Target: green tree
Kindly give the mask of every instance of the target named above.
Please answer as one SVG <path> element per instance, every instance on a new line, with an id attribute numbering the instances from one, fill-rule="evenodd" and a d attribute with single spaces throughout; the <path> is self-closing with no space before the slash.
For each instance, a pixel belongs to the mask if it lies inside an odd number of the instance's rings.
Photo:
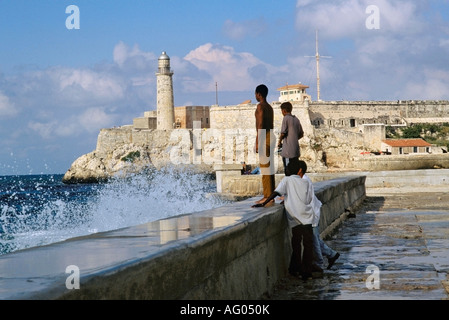
<path id="1" fill-rule="evenodd" d="M 406 139 L 415 138 L 420 138 L 421 136 L 421 131 L 422 129 L 420 125 L 416 125 L 408 127 L 407 127 L 403 129 L 402 136 L 402 137 Z"/>

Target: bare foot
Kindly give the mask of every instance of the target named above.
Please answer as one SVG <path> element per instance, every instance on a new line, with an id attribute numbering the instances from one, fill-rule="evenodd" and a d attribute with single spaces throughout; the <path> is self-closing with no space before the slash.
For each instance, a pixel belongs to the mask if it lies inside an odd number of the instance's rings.
<path id="1" fill-rule="evenodd" d="M 264 201 L 268 199 L 267 198 L 263 198 L 259 200 L 254 203 L 259 204 L 260 204 L 264 202 L 266 202 Z"/>
<path id="2" fill-rule="evenodd" d="M 273 205 L 274 205 L 275 202 L 274 199 L 270 201 L 265 205 L 265 207 L 269 207 Z"/>

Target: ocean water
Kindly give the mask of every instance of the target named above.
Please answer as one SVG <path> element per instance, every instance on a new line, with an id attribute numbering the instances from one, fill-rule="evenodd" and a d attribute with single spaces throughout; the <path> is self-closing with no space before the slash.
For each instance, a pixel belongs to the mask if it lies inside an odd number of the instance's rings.
<path id="1" fill-rule="evenodd" d="M 74 237 L 136 225 L 172 216 L 200 211 L 224 205 L 226 201 L 206 195 L 216 191 L 214 176 L 186 171 L 172 171 L 164 169 L 159 171 L 153 170 L 99 184 L 83 184 L 67 185 L 62 183 L 62 175 L 38 175 L 0 176 L 0 255 L 31 247 L 49 244 Z"/>

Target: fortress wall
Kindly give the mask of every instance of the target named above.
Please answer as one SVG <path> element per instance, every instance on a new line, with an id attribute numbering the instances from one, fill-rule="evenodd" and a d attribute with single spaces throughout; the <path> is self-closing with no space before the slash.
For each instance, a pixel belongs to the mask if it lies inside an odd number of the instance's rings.
<path id="1" fill-rule="evenodd" d="M 255 129 L 255 118 L 256 104 L 246 104 L 248 105 L 226 106 L 215 106 L 211 107 L 210 112 L 211 128 L 218 129 L 242 129 L 240 128 L 249 129 Z M 279 126 L 282 120 L 282 114 L 280 114 L 280 109 L 272 105 L 274 110 L 274 119 L 275 127 Z"/>
<path id="2" fill-rule="evenodd" d="M 370 151 L 381 151 L 382 140 L 384 140 L 386 136 L 386 132 L 385 127 L 384 125 L 363 125 L 363 130 L 364 144 L 365 148 L 370 149 L 372 150 Z"/>
<path id="3" fill-rule="evenodd" d="M 158 168 L 170 163 L 179 164 L 192 164 L 201 169 L 209 172 L 215 164 L 239 164 L 244 161 L 249 165 L 257 165 L 258 157 L 254 152 L 255 134 L 255 104 L 222 107 L 218 106 L 211 107 L 210 114 L 211 128 L 197 131 L 184 129 L 170 130 L 137 130 L 131 125 L 101 130 L 98 138 L 95 152 L 78 161 L 71 172 L 71 182 L 79 175 L 84 176 L 88 174 L 84 167 L 87 162 L 89 168 L 102 171 L 98 176 L 114 174 L 125 165 L 119 160 L 131 152 L 139 151 L 142 156 L 137 164 L 146 165 L 151 163 Z M 311 102 L 298 103 L 293 103 L 293 114 L 299 118 L 306 134 L 301 141 L 301 153 L 308 161 L 312 167 L 322 159 L 331 167 L 347 168 L 352 167 L 368 170 L 376 168 L 400 169 L 433 168 L 432 161 L 438 166 L 447 167 L 445 159 L 426 159 L 420 163 L 416 161 L 396 161 L 392 158 L 377 160 L 364 158 L 359 161 L 353 157 L 359 157 L 361 151 L 380 151 L 381 141 L 385 135 L 385 129 L 379 122 L 379 117 L 384 117 L 381 123 L 394 121 L 399 115 L 413 117 L 442 114 L 447 111 L 449 103 L 442 101 L 405 102 L 377 101 L 369 102 L 346 101 L 342 102 Z M 275 121 L 274 136 L 278 139 L 283 117 L 280 110 L 280 102 L 273 102 Z M 335 123 L 331 127 L 327 121 L 324 127 L 314 127 L 312 119 L 318 115 L 327 117 Z M 278 173 L 282 172 L 282 162 L 275 156 L 275 165 Z M 360 125 L 360 122 L 367 122 L 371 124 Z M 435 118 L 441 121 L 448 118 Z M 371 121 L 368 117 L 377 118 Z M 376 120 L 380 124 L 372 124 Z M 351 117 L 340 119 L 337 117 Z M 420 118 L 406 118 L 415 120 Z"/>
<path id="4" fill-rule="evenodd" d="M 374 119 L 371 123 L 385 124 L 385 122 L 391 122 L 397 118 L 437 118 L 442 118 L 446 119 L 449 113 L 449 101 L 327 101 L 323 102 L 310 102 L 306 104 L 294 102 L 292 113 L 299 118 L 304 129 L 306 138 L 314 134 L 313 120 L 320 117 L 334 121 L 335 127 L 349 126 L 349 119 Z M 210 108 L 210 127 L 214 129 L 255 129 L 255 116 L 256 104 L 246 104 L 248 105 L 224 106 L 214 106 Z M 141 143 L 148 140 L 154 134 L 152 130 L 133 131 L 133 126 L 123 126 L 119 128 L 101 129 L 97 143 L 97 152 L 109 150 L 115 145 L 130 143 Z M 274 116 L 274 127 L 279 130 L 281 126 L 283 117 L 280 110 L 280 102 L 273 102 Z"/>
<path id="5" fill-rule="evenodd" d="M 156 149 L 165 149 L 170 147 L 172 142 L 177 142 L 174 138 L 171 142 L 172 130 L 156 130 L 152 129 L 148 130 L 135 130 L 130 126 L 124 126 L 124 127 L 109 129 L 102 129 L 98 137 L 97 142 L 96 152 L 101 153 L 111 153 L 119 147 L 129 144 L 148 148 L 149 150 Z"/>
<path id="6" fill-rule="evenodd" d="M 357 170 L 372 171 L 383 171 L 406 170 L 431 169 L 438 168 L 449 169 L 449 154 L 428 154 L 424 155 L 420 154 L 410 154 L 408 155 L 390 155 L 374 156 L 370 155 L 357 157 L 354 159 L 352 167 Z"/>
<path id="7" fill-rule="evenodd" d="M 252 198 L 215 209 L 169 218 L 132 227 L 75 238 L 58 243 L 28 249 L 0 256 L 0 299 L 85 299 L 92 300 L 142 299 L 237 300 L 258 299 L 271 290 L 278 281 L 287 275 L 291 252 L 290 230 L 283 206 L 278 204 L 265 208 L 250 208 L 256 199 Z M 320 226 L 324 235 L 335 227 L 346 216 L 345 209 L 360 205 L 366 196 L 364 184 L 365 176 L 359 176 L 319 182 L 315 186 L 316 195 L 323 203 Z M 76 275 L 69 266 L 78 268 L 79 289 L 67 287 L 67 282 L 71 285 L 76 282 Z"/>
<path id="8" fill-rule="evenodd" d="M 426 118 L 433 119 L 445 117 L 449 114 L 449 101 L 444 100 L 440 101 L 427 100 L 425 101 L 330 101 L 310 102 L 311 118 L 312 123 L 329 124 L 336 127 L 350 127 L 350 119 L 356 119 L 356 126 L 369 123 L 400 124 L 403 118 Z"/>
<path id="9" fill-rule="evenodd" d="M 227 106 L 215 106 L 210 108 L 211 128 L 220 129 L 229 129 L 246 128 L 255 129 L 255 118 L 256 104 L 247 104 L 249 105 Z M 305 133 L 305 137 L 313 135 L 313 128 L 310 120 L 308 106 L 303 104 L 304 103 L 293 102 L 293 107 L 292 114 L 298 117 Z M 281 103 L 277 102 L 270 103 L 273 108 L 274 114 L 274 128 L 280 130 L 283 118 L 280 107 Z"/>
<path id="10" fill-rule="evenodd" d="M 449 113 L 449 101 L 417 101 L 415 102 L 405 103 L 405 106 L 402 106 L 403 110 L 404 117 L 409 118 L 434 118 L 447 117 Z"/>
<path id="11" fill-rule="evenodd" d="M 385 123 L 386 119 L 401 119 L 401 113 L 397 106 L 397 104 L 392 102 L 382 102 L 352 101 L 350 102 L 343 101 L 339 102 L 310 102 L 310 109 L 312 113 L 311 117 L 311 121 L 320 119 L 331 126 L 338 127 L 350 127 L 349 119 L 355 119 L 359 120 L 355 125 L 364 124 L 363 121 L 367 123 Z"/>
<path id="12" fill-rule="evenodd" d="M 118 146 L 132 143 L 132 126 L 128 126 L 126 127 L 106 129 L 101 129 L 97 139 L 96 153 L 97 152 L 101 154 L 105 154 L 114 150 Z"/>
<path id="13" fill-rule="evenodd" d="M 332 141 L 333 145 L 331 146 L 336 147 L 346 144 L 355 147 L 364 147 L 364 136 L 362 133 L 342 130 L 338 130 L 334 128 L 330 128 L 325 130 L 316 129 L 316 136 L 322 136 L 331 135 L 333 140 L 327 139 L 328 141 Z M 322 139 L 326 139 L 326 137 L 322 137 Z"/>
<path id="14" fill-rule="evenodd" d="M 323 117 L 326 121 L 330 119 L 333 123 L 332 127 L 350 127 L 350 119 L 358 119 L 356 125 L 360 126 L 363 122 L 372 124 L 376 123 L 380 124 L 391 123 L 395 124 L 395 119 L 410 118 L 420 118 L 427 117 L 428 119 L 441 117 L 446 118 L 449 113 L 449 101 L 328 101 L 324 102 L 310 102 L 309 105 L 297 102 L 293 103 L 293 114 L 299 118 L 305 132 L 305 139 L 315 136 L 315 129 L 312 124 L 318 117 Z M 125 126 L 118 128 L 101 130 L 98 138 L 96 151 L 100 153 L 112 150 L 115 146 L 130 143 L 142 145 L 150 143 L 160 145 L 167 142 L 170 136 L 168 131 L 160 131 L 166 134 L 158 134 L 156 130 L 133 130 L 133 126 Z M 232 106 L 214 106 L 210 108 L 210 124 L 212 129 L 222 130 L 231 129 L 255 129 L 255 120 L 254 113 L 256 108 L 255 104 Z M 373 145 L 372 138 L 379 136 L 375 127 L 364 126 L 361 134 L 356 127 L 351 131 L 342 132 L 335 130 L 332 134 L 336 136 L 336 140 L 342 143 L 350 143 L 357 146 L 368 145 Z M 280 102 L 273 102 L 275 135 L 278 135 L 282 122 L 283 117 L 280 110 Z M 368 135 L 367 141 L 363 141 L 363 134 Z"/>
<path id="15" fill-rule="evenodd" d="M 293 112 L 300 120 L 305 132 L 305 138 L 314 136 L 314 128 L 322 125 L 326 127 L 347 128 L 355 132 L 363 125 L 370 124 L 380 124 L 391 125 L 403 124 L 406 119 L 426 119 L 431 122 L 447 121 L 449 113 L 449 101 L 330 101 L 308 102 L 303 103 L 293 102 Z M 221 129 L 238 128 L 255 128 L 254 114 L 256 107 L 255 103 L 246 105 L 228 106 L 215 106 L 210 108 L 211 128 Z M 273 102 L 275 128 L 280 128 L 282 123 L 282 116 L 279 102 Z M 375 149 L 373 140 L 379 134 L 367 128 L 365 134 L 371 135 L 365 143 Z M 358 144 L 358 138 L 352 140 Z"/>
<path id="16" fill-rule="evenodd" d="M 337 129 L 332 127 L 322 128 L 315 129 L 316 140 L 323 144 L 320 147 L 325 154 L 325 160 L 327 165 L 331 167 L 346 168 L 348 163 L 352 165 L 352 157 L 357 154 L 357 155 L 365 149 L 366 138 L 363 133 Z"/>

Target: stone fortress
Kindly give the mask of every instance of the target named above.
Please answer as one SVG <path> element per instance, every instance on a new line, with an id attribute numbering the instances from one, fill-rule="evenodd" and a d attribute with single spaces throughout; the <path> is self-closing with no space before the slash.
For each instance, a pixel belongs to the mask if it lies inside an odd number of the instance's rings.
<path id="1" fill-rule="evenodd" d="M 257 166 L 257 157 L 253 150 L 256 135 L 254 113 L 257 105 L 248 100 L 241 104 L 228 106 L 190 106 L 174 107 L 172 71 L 170 65 L 170 57 L 163 51 L 158 60 L 157 81 L 157 110 L 144 112 L 143 117 L 135 118 L 132 124 L 115 128 L 101 129 L 95 150 L 76 159 L 62 179 L 65 183 L 96 182 L 150 167 L 160 168 L 169 164 L 189 166 L 202 171 L 213 172 L 216 165 L 239 165 L 243 162 L 251 166 Z M 347 170 L 387 170 L 449 168 L 449 154 L 440 147 L 424 144 L 401 146 L 397 144 L 389 144 L 386 138 L 386 125 L 403 127 L 417 123 L 449 123 L 449 101 L 313 101 L 306 91 L 308 86 L 300 84 L 281 86 L 279 100 L 271 103 L 275 116 L 275 134 L 277 139 L 282 121 L 280 104 L 285 101 L 292 101 L 293 112 L 300 120 L 306 135 L 300 141 L 302 158 L 308 163 L 310 172 L 327 172 Z M 277 171 L 282 173 L 282 162 L 279 155 L 275 159 Z M 371 156 L 373 152 L 389 151 L 389 155 Z"/>

